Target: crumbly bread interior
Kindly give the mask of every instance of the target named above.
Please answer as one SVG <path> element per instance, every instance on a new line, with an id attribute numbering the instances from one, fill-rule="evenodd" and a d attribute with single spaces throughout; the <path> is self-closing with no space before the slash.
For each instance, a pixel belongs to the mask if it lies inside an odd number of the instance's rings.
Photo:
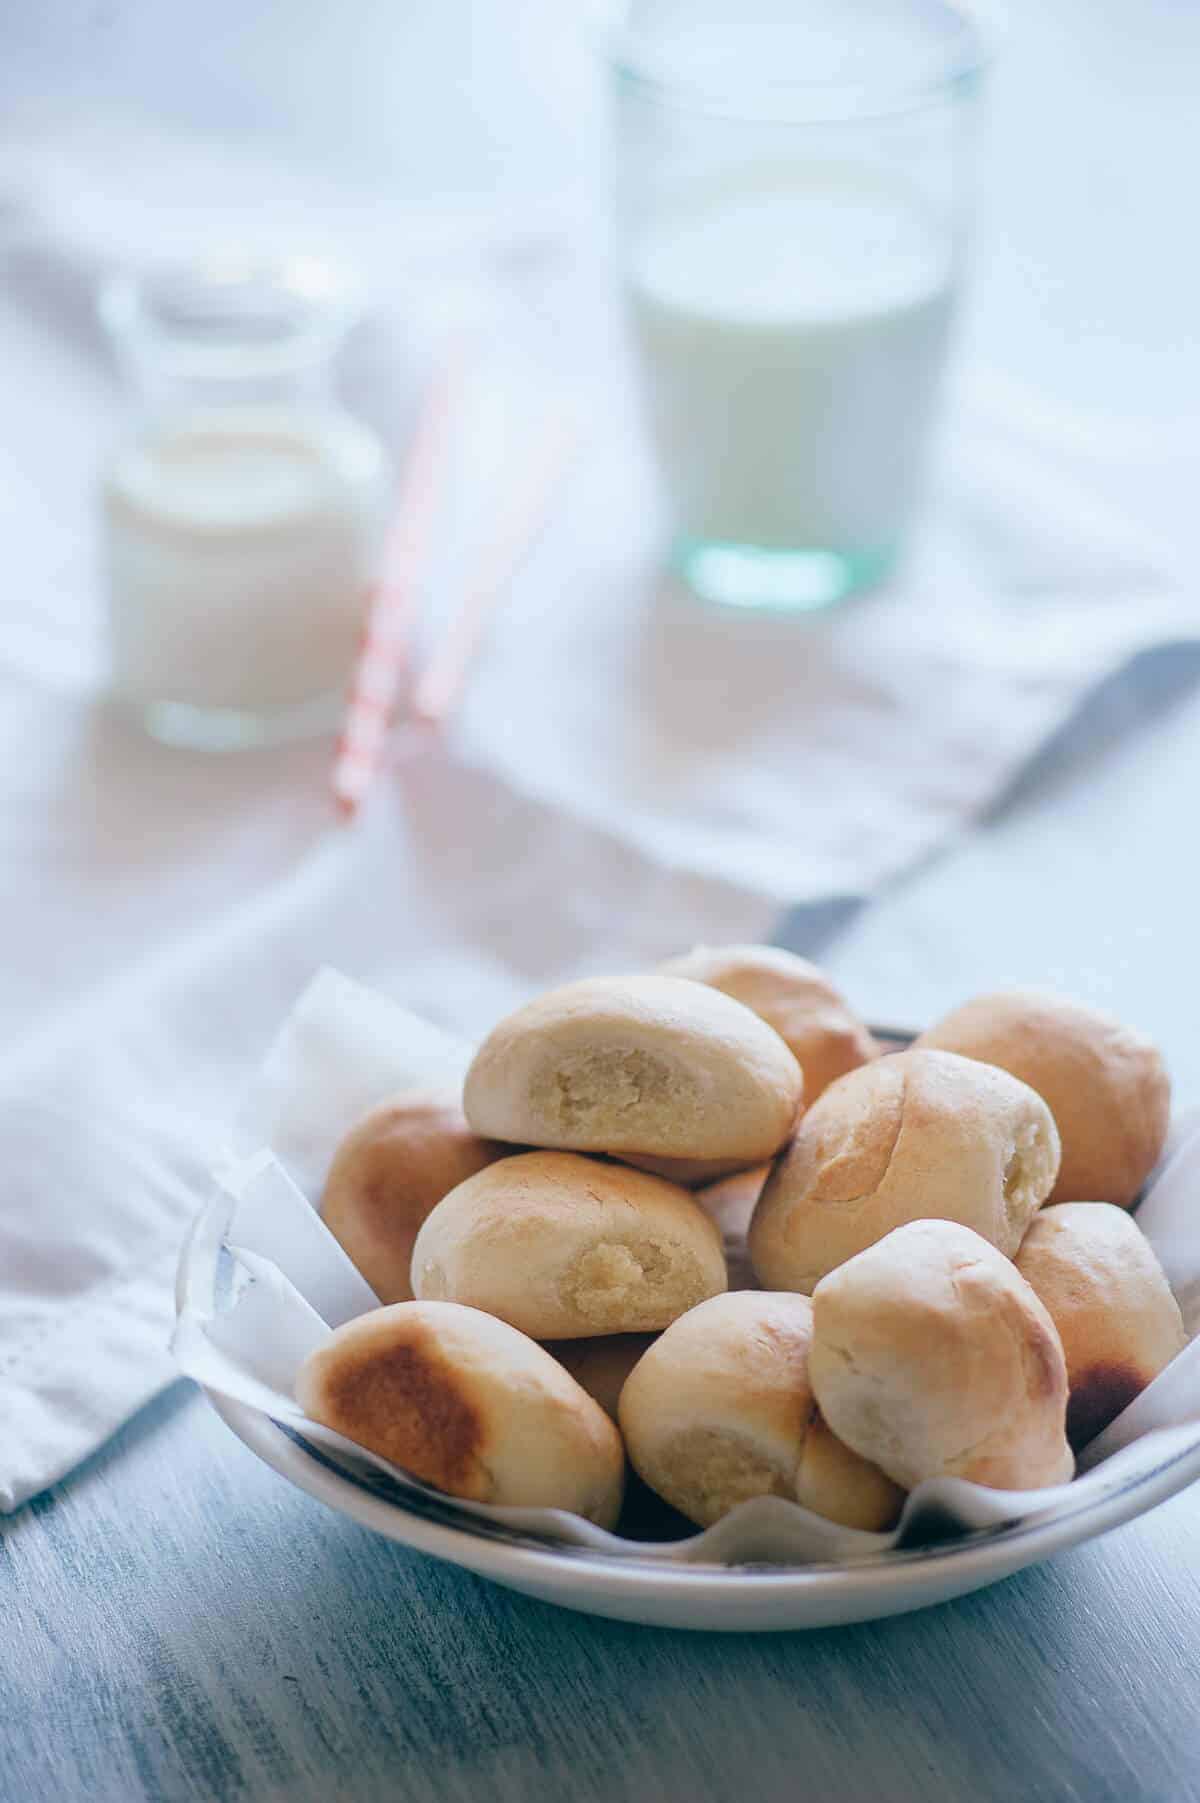
<path id="1" fill-rule="evenodd" d="M 673 1315 L 691 1308 L 711 1294 L 711 1286 L 695 1257 L 688 1249 L 662 1239 L 603 1240 L 581 1251 L 565 1268 L 557 1284 L 561 1300 L 600 1333 L 650 1330 L 663 1324 L 664 1307 Z"/>
<path id="2" fill-rule="evenodd" d="M 665 1500 L 702 1525 L 711 1525 L 743 1501 L 762 1495 L 793 1497 L 790 1472 L 766 1456 L 761 1446 L 731 1430 L 700 1425 L 683 1428 L 660 1448 L 652 1465 L 642 1474 Z"/>
<path id="3" fill-rule="evenodd" d="M 687 1075 L 664 1057 L 641 1046 L 604 1044 L 561 1055 L 545 1063 L 531 1082 L 531 1098 L 565 1134 L 575 1133 L 599 1120 L 606 1122 L 635 1107 L 647 1114 L 670 1110 L 676 1112 L 695 1100 Z"/>
<path id="4" fill-rule="evenodd" d="M 1044 1119 L 1035 1119 L 1021 1124 L 1015 1132 L 1012 1150 L 1004 1166 L 1003 1185 L 1006 1219 L 1011 1233 L 1019 1237 L 1032 1215 L 1046 1198 L 1054 1181 L 1059 1161 L 1059 1149 Z"/>
<path id="5" fill-rule="evenodd" d="M 479 1307 L 539 1340 L 657 1331 L 702 1300 L 727 1290 L 727 1274 L 719 1231 L 688 1191 L 664 1180 L 610 1161 L 573 1153 L 540 1151 L 497 1162 L 456 1188 L 431 1213 L 419 1232 L 413 1251 L 413 1286 L 419 1296 Z"/>
<path id="6" fill-rule="evenodd" d="M 700 1176 L 769 1157 L 788 1135 L 803 1093 L 803 1077 L 797 1061 L 781 1037 L 752 1010 L 716 989 L 680 978 L 648 975 L 623 978 L 587 979 L 539 997 L 496 1025 L 479 1048 L 464 1080 L 464 1112 L 477 1134 L 554 1149 L 683 1161 L 700 1167 Z"/>

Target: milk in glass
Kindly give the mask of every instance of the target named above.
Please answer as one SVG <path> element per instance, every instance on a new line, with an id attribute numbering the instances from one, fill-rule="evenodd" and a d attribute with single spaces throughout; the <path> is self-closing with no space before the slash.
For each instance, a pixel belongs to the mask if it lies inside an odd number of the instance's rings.
<path id="1" fill-rule="evenodd" d="M 632 317 L 643 368 L 647 408 L 676 522 L 686 538 L 718 544 L 824 550 L 887 561 L 908 518 L 951 319 L 953 285 L 945 242 L 885 184 L 846 168 L 769 166 L 721 183 L 648 230 L 630 274 Z"/>
<path id="2" fill-rule="evenodd" d="M 668 504 L 672 565 L 701 596 L 736 606 L 809 611 L 829 605 L 883 577 L 903 547 L 915 515 L 954 311 L 967 232 L 977 105 L 989 41 L 970 0 L 632 0 L 611 45 L 616 207 L 621 266 L 645 412 Z"/>

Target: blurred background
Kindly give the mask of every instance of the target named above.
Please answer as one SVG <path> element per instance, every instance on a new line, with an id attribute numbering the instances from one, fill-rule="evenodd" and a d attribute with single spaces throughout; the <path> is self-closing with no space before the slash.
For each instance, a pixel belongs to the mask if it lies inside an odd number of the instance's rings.
<path id="1" fill-rule="evenodd" d="M 432 235 L 591 240 L 603 215 L 607 170 L 598 9 L 579 0 L 410 0 L 402 7 L 364 0 L 347 10 L 311 0 L 214 0 L 201 11 L 118 0 L 9 0 L 0 28 L 4 198 L 18 205 L 27 163 L 51 159 L 68 194 L 56 200 L 111 233 L 117 212 L 130 212 L 125 230 L 185 235 L 206 204 L 244 212 L 266 236 L 280 230 L 266 169 L 285 165 L 291 181 L 309 186 L 312 234 L 333 237 L 338 212 L 344 237 L 366 237 L 379 266 L 402 267 Z M 960 340 L 961 366 L 1002 387 L 1009 404 L 1043 410 L 1127 507 L 1176 540 L 1191 538 L 1186 496 L 1197 471 L 1185 415 L 1200 392 L 1200 355 L 1195 344 L 1196 251 L 1187 227 L 1196 132 L 1189 102 L 1197 51 L 1197 9 L 1178 0 L 1012 1 L 989 96 L 972 285 Z M 228 168 L 242 155 L 260 174 L 246 186 Z"/>
<path id="2" fill-rule="evenodd" d="M 599 10 L 578 0 L 410 0 L 402 7 L 366 0 L 347 10 L 311 0 L 214 0 L 201 11 L 118 0 L 11 0 L 4 10 L 1 80 L 7 157 L 61 133 L 80 143 L 92 180 L 122 185 L 119 162 L 95 161 L 107 133 L 135 127 L 235 141 L 386 206 L 393 238 L 382 250 L 403 258 L 410 229 L 451 215 L 513 233 L 544 226 L 590 232 L 604 183 L 603 95 L 596 50 Z M 1188 105 L 1196 56 L 1196 9 L 1177 0 L 1056 0 L 1048 6 L 1013 0 L 991 90 L 975 289 L 966 347 L 1088 424 L 1124 419 L 1129 430 L 1181 434 L 1179 364 L 1194 340 L 1195 265 L 1186 225 L 1195 130 Z M 138 163 L 135 184 L 158 185 L 154 167 Z"/>
<path id="3" fill-rule="evenodd" d="M 527 446 L 519 434 L 546 399 L 569 406 L 584 448 L 475 660 L 452 740 L 463 758 L 684 868 L 744 883 L 778 910 L 799 903 L 829 922 L 954 839 L 1007 791 L 1029 758 L 1129 659 L 1154 655 L 1153 696 L 1186 685 L 1197 615 L 1186 578 L 1195 542 L 1200 366 L 1192 199 L 1200 12 L 1175 0 L 1013 0 L 987 86 L 964 296 L 913 557 L 897 588 L 817 635 L 701 615 L 663 583 L 655 478 L 628 395 L 612 251 L 612 115 L 600 49 L 609 19 L 583 0 L 414 0 L 333 8 L 311 0 L 211 0 L 201 11 L 120 0 L 11 0 L 0 22 L 0 357 L 8 427 L 0 439 L 0 656 L 10 791 L 10 857 L 20 898 L 59 939 L 61 965 L 34 960 L 12 976 L 13 1019 L 138 956 L 149 926 L 185 930 L 288 870 L 329 829 L 328 740 L 219 765 L 145 748 L 99 706 L 111 647 L 97 552 L 96 484 L 123 418 L 117 376 L 94 316 L 103 275 L 226 242 L 262 252 L 337 254 L 365 270 L 373 306 L 342 367 L 347 396 L 399 457 L 434 343 L 463 316 L 507 359 L 518 435 L 461 434 L 481 455 L 467 512 Z M 431 547 L 418 638 L 457 595 L 455 559 L 472 534 L 450 526 Z M 1123 686 L 1092 721 L 1093 748 L 1155 706 Z M 1066 902 L 1036 959 L 1060 962 L 1077 931 Z M 911 1015 L 915 1004 L 884 963 L 878 1008 Z M 81 930 L 81 890 L 102 900 Z M 1100 992 L 1114 980 L 1088 957 Z"/>

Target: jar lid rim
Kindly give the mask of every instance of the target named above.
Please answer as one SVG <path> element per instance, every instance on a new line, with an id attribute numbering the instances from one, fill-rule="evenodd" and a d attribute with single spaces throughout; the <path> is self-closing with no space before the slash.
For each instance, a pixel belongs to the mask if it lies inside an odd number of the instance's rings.
<path id="1" fill-rule="evenodd" d="M 136 360 L 155 361 L 183 372 L 218 374 L 246 369 L 285 371 L 331 355 L 364 311 L 365 295 L 361 280 L 352 268 L 312 256 L 268 260 L 232 251 L 194 260 L 162 262 L 140 270 L 119 270 L 102 283 L 98 298 L 99 317 L 120 354 Z"/>

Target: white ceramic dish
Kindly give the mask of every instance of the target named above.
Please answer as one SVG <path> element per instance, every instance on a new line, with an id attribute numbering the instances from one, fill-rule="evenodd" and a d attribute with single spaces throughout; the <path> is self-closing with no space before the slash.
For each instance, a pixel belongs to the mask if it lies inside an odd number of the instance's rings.
<path id="1" fill-rule="evenodd" d="M 939 1546 L 890 1551 L 854 1564 L 815 1564 L 797 1568 L 664 1564 L 551 1545 L 468 1516 L 447 1499 L 442 1508 L 388 1494 L 387 1486 L 344 1471 L 317 1450 L 257 1412 L 210 1393 L 216 1411 L 251 1450 L 299 1488 L 360 1524 L 412 1549 L 438 1557 L 525 1594 L 583 1612 L 647 1624 L 704 1630 L 759 1631 L 815 1628 L 898 1615 L 969 1593 L 1136 1517 L 1200 1478 L 1200 1426 L 1157 1434 L 1153 1459 L 1114 1495 L 1038 1524 L 1023 1523 L 976 1533 Z"/>
<path id="2" fill-rule="evenodd" d="M 239 1393 L 202 1362 L 193 1369 L 221 1418 L 253 1452 L 295 1485 L 349 1518 L 403 1545 L 445 1560 L 523 1593 L 585 1612 L 652 1624 L 698 1629 L 775 1630 L 828 1626 L 907 1612 L 978 1589 L 1142 1514 L 1200 1477 L 1199 1339 L 1123 1417 L 1137 1437 L 1115 1427 L 1095 1445 L 1104 1462 L 1083 1458 L 1084 1477 L 1053 1492 L 1002 1494 L 952 1480 L 938 1480 L 913 1494 L 892 1545 L 862 1534 L 851 1557 L 832 1556 L 820 1538 L 796 1539 L 796 1505 L 769 1498 L 746 1504 L 707 1534 L 658 1545 L 622 1540 L 550 1511 L 497 1511 L 465 1505 L 396 1473 L 375 1469 L 344 1442 L 308 1438 L 285 1379 Z M 229 1286 L 229 1215 L 219 1200 L 205 1210 L 182 1252 L 178 1290 L 181 1322 L 220 1316 Z M 1178 1159 L 1168 1160 L 1158 1189 L 1195 1189 L 1198 1121 Z M 294 1199 L 296 1223 L 312 1241 L 314 1219 L 299 1190 L 279 1177 Z M 356 1296 L 339 1313 L 313 1312 L 296 1297 L 311 1322 L 344 1318 L 365 1306 Z M 268 1192 L 267 1225 L 276 1224 L 287 1199 L 276 1187 Z M 338 1250 L 337 1256 L 361 1290 L 361 1281 Z"/>

